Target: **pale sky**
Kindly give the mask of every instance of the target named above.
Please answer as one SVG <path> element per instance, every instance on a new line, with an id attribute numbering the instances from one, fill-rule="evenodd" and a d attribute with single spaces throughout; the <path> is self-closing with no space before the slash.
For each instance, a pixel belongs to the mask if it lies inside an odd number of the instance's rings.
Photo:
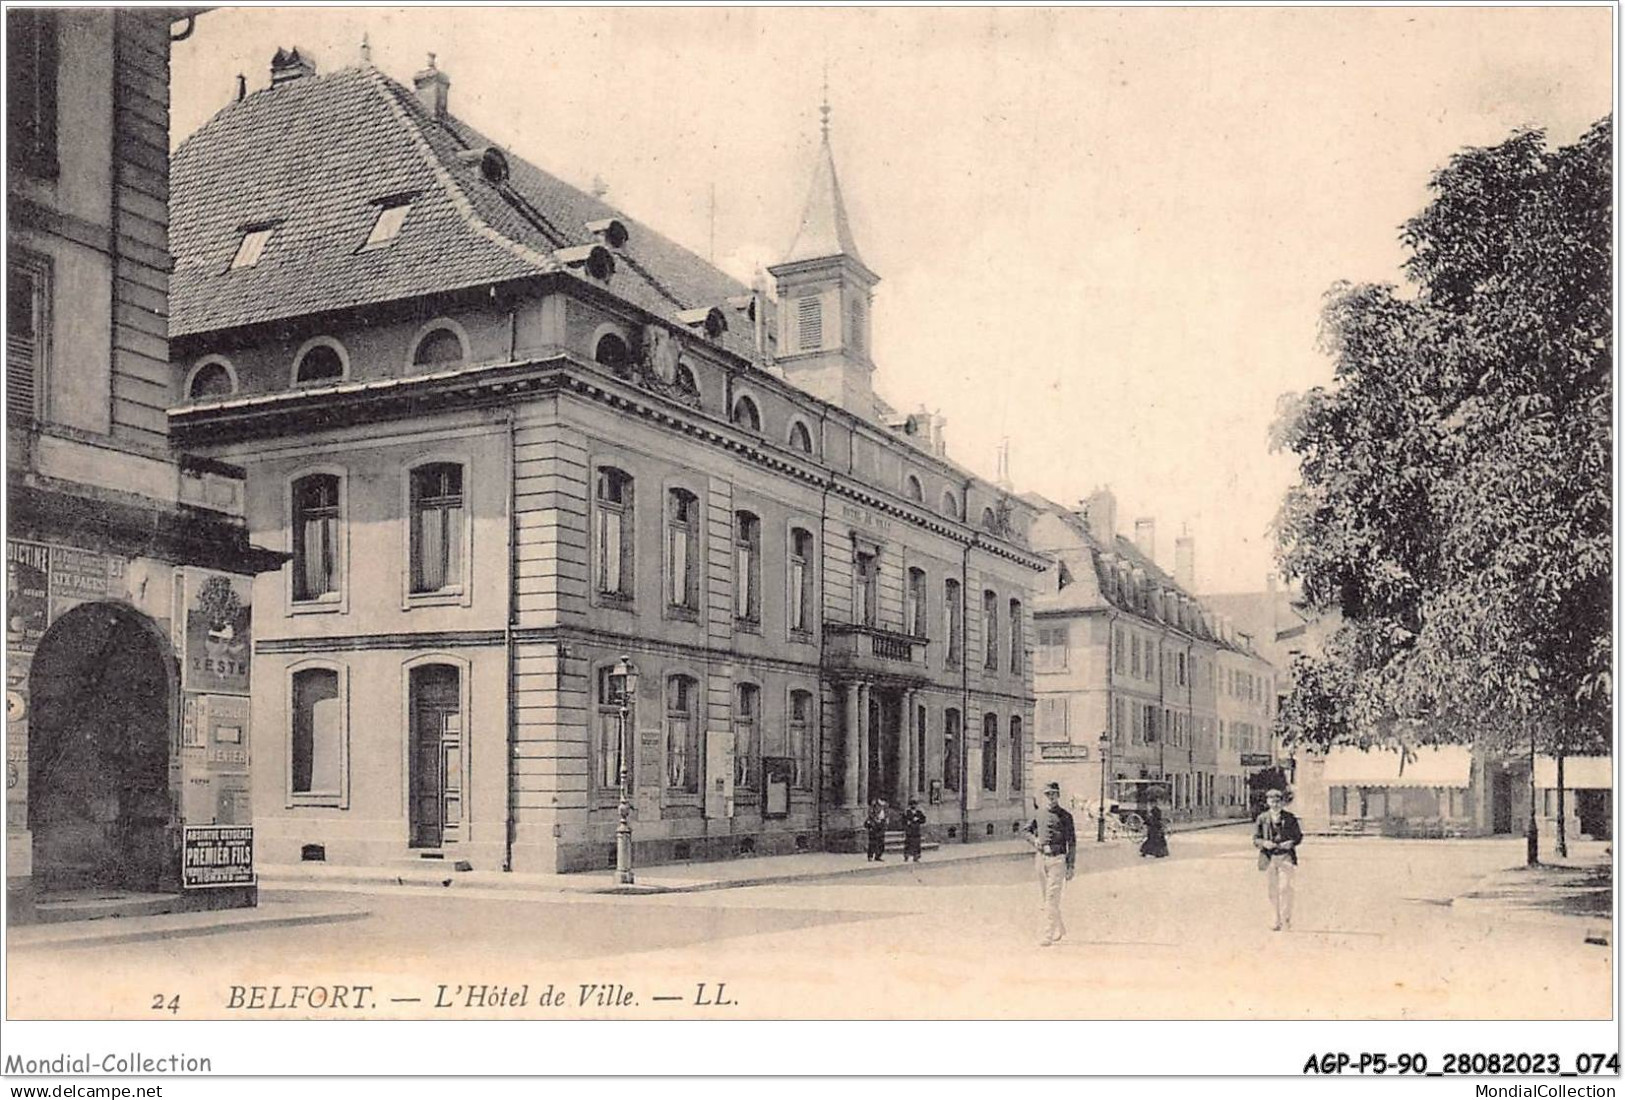
<path id="1" fill-rule="evenodd" d="M 583 187 L 602 177 L 611 202 L 743 278 L 787 249 L 811 175 L 823 70 L 828 63 L 834 151 L 858 246 L 880 280 L 872 318 L 877 390 L 897 407 L 941 410 L 953 458 L 992 477 L 999 438 L 1009 435 L 1016 486 L 1071 503 L 1102 483 L 1116 490 L 1122 534 L 1142 515 L 1158 520 L 1156 557 L 1171 568 L 1174 538 L 1183 525 L 1196 537 L 1198 591 L 1260 590 L 1273 563 L 1267 527 L 1296 466 L 1266 446 L 1277 395 L 1329 381 L 1331 364 L 1315 348 L 1319 301 L 1335 280 L 1399 281 L 1398 225 L 1425 205 L 1428 176 L 1462 146 L 1495 144 L 1519 126 L 1538 126 L 1565 144 L 1611 108 L 1611 11 L 1607 8 L 1166 9 L 468 9 L 370 7 L 217 9 L 200 16 L 194 36 L 174 47 L 172 137 L 177 143 L 232 98 L 237 72 L 263 88 L 276 47 L 300 47 L 324 72 L 357 62 L 364 32 L 376 65 L 407 85 L 432 50 L 451 81 L 450 109 L 519 155 Z"/>

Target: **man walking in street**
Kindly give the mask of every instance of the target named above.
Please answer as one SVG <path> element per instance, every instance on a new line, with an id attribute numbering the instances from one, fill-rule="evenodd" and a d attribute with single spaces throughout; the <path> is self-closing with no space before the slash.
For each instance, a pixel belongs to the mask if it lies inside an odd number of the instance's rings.
<path id="1" fill-rule="evenodd" d="M 1042 902 L 1039 946 L 1049 946 L 1065 937 L 1065 928 L 1061 909 L 1064 883 L 1073 879 L 1077 847 L 1074 819 L 1071 814 L 1060 806 L 1060 785 L 1052 781 L 1044 789 L 1046 804 L 1027 828 L 1026 834 L 1036 850 L 1036 862 Z"/>
<path id="2" fill-rule="evenodd" d="M 1285 793 L 1277 789 L 1266 793 L 1266 810 L 1256 818 L 1253 844 L 1260 851 L 1259 866 L 1266 873 L 1270 900 L 1274 914 L 1273 931 L 1290 930 L 1294 897 L 1294 879 L 1298 859 L 1296 850 L 1303 838 L 1300 824 L 1295 815 L 1284 809 Z"/>
<path id="3" fill-rule="evenodd" d="M 908 808 L 903 817 L 904 835 L 904 862 L 911 858 L 916 862 L 920 862 L 923 844 L 922 833 L 927 819 L 925 814 L 919 807 L 918 800 L 911 797 L 908 801 Z"/>

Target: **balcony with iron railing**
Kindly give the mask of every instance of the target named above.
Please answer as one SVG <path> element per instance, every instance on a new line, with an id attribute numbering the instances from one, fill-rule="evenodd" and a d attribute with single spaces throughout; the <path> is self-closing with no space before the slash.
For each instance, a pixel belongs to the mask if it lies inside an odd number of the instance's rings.
<path id="1" fill-rule="evenodd" d="M 845 623 L 825 623 L 824 663 L 827 667 L 883 675 L 923 675 L 926 669 L 926 657 L 929 639 L 865 624 Z"/>

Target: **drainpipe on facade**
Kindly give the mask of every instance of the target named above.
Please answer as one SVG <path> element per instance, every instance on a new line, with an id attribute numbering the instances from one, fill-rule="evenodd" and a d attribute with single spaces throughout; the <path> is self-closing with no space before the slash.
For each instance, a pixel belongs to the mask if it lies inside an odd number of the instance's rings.
<path id="1" fill-rule="evenodd" d="M 966 542 L 962 556 L 961 597 L 961 613 L 959 620 L 961 639 L 960 653 L 961 663 L 961 721 L 958 776 L 960 789 L 959 798 L 961 843 L 970 843 L 968 811 L 969 784 L 968 769 L 968 747 L 970 730 L 968 672 L 970 658 L 965 644 L 968 600 L 968 563 L 972 543 Z"/>
<path id="2" fill-rule="evenodd" d="M 825 708 L 823 703 L 824 669 L 824 585 L 823 556 L 825 532 L 827 526 L 829 494 L 834 483 L 826 477 L 822 497 L 819 535 L 815 544 L 818 550 L 817 570 L 818 658 L 818 719 L 815 757 L 812 763 L 815 797 L 815 832 L 821 851 L 825 846 L 824 756 L 826 741 Z M 820 418 L 820 455 L 824 442 L 826 411 Z"/>
<path id="3" fill-rule="evenodd" d="M 514 410 L 511 405 L 506 408 L 507 444 L 507 547 L 508 559 L 507 610 L 505 620 L 506 698 L 507 796 L 504 860 L 503 871 L 512 872 L 517 825 L 516 816 L 517 788 L 517 742 L 515 685 L 516 681 L 515 630 L 517 567 L 515 530 L 516 524 L 516 430 Z"/>

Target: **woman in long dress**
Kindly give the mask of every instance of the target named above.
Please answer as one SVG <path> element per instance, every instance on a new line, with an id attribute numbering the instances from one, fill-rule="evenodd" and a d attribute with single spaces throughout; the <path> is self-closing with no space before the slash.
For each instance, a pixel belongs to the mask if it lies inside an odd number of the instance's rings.
<path id="1" fill-rule="evenodd" d="M 1164 823 L 1159 808 L 1153 804 L 1147 816 L 1147 835 L 1140 849 L 1140 855 L 1164 859 L 1169 854 Z"/>

